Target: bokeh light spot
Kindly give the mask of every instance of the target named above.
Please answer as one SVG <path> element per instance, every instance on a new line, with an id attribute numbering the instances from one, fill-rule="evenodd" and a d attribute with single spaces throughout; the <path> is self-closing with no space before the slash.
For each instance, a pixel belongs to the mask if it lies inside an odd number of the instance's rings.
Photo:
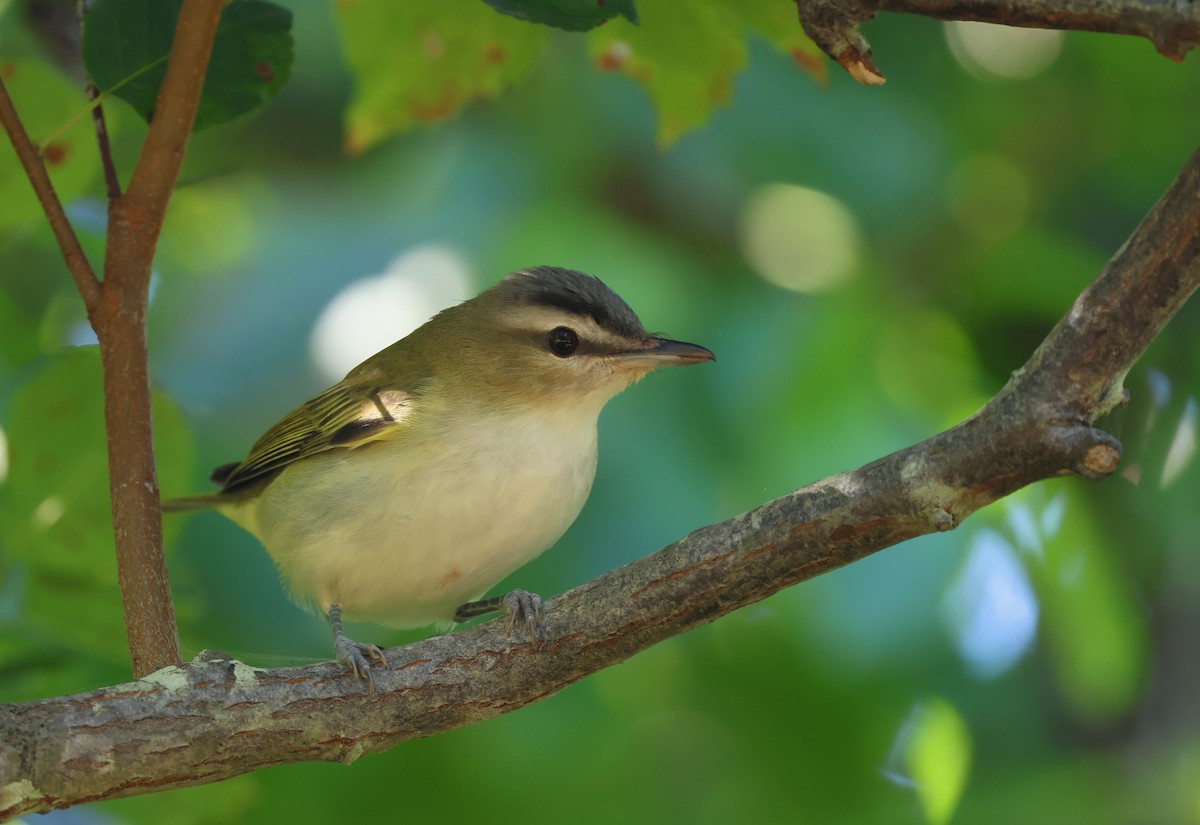
<path id="1" fill-rule="evenodd" d="M 65 504 L 59 496 L 50 496 L 43 500 L 34 511 L 34 519 L 36 524 L 43 528 L 48 528 L 60 521 L 65 512 Z"/>
<path id="2" fill-rule="evenodd" d="M 1010 669 L 1030 647 L 1034 639 L 1039 611 L 1038 604 L 1026 575 L 1012 548 L 1004 538 L 992 530 L 982 530 L 974 538 L 965 563 L 945 596 L 944 615 L 954 635 L 958 652 L 973 673 L 981 678 L 993 678 Z"/>
<path id="3" fill-rule="evenodd" d="M 1169 403 L 1171 395 L 1171 382 L 1167 375 L 1159 370 L 1152 367 L 1146 371 L 1146 383 L 1149 390 L 1153 404 L 1157 408 L 1163 408 Z"/>
<path id="4" fill-rule="evenodd" d="M 1065 519 L 1067 499 L 1063 493 L 1059 492 L 1044 507 L 1041 514 L 1041 528 L 1043 537 L 1048 540 L 1054 538 L 1062 528 Z"/>
<path id="5" fill-rule="evenodd" d="M 310 339 L 310 349 L 314 361 L 328 379 L 338 381 L 352 368 L 365 359 L 407 335 L 439 311 L 456 302 L 470 297 L 473 290 L 471 277 L 465 260 L 454 250 L 441 245 L 428 245 L 413 249 L 396 257 L 382 274 L 359 279 L 348 285 L 332 299 L 319 316 Z"/>
<path id="6" fill-rule="evenodd" d="M 829 195 L 812 189 L 786 184 L 770 184 L 759 188 L 750 195 L 744 207 L 740 224 L 740 241 L 745 257 L 758 274 L 775 285 L 798 292 L 823 292 L 842 285 L 851 278 L 860 256 L 860 233 L 853 215 L 840 201 Z"/>
<path id="7" fill-rule="evenodd" d="M 1164 489 L 1174 483 L 1194 458 L 1197 445 L 1196 433 L 1198 412 L 1196 398 L 1190 397 L 1185 402 L 1184 409 L 1176 429 L 1164 463 L 1160 484 Z"/>
<path id="8" fill-rule="evenodd" d="M 1031 507 L 1023 501 L 1010 497 L 1004 510 L 1009 525 L 1016 539 L 1016 546 L 1039 558 L 1043 556 L 1043 548 L 1035 515 Z"/>
<path id="9" fill-rule="evenodd" d="M 1013 27 L 987 23 L 964 21 L 952 21 L 945 24 L 944 31 L 951 53 L 963 68 L 976 77 L 989 80 L 1023 80 L 1033 78 L 1053 64 L 1061 50 L 1063 36 L 1062 31 Z"/>
<path id="10" fill-rule="evenodd" d="M 8 473 L 9 465 L 8 446 L 7 437 L 2 427 L 0 427 L 0 485 L 6 480 Z"/>
<path id="11" fill-rule="evenodd" d="M 915 707 L 897 731 L 885 775 L 899 786 L 912 788 L 916 793 L 928 823 L 938 825 L 950 821 L 961 797 L 969 774 L 972 752 L 971 735 L 961 715 L 953 705 L 938 697 L 931 697 Z"/>

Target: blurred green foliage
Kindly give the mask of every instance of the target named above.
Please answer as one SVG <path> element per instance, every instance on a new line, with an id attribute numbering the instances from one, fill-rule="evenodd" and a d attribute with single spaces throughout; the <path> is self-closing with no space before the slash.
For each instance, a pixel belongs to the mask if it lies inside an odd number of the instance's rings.
<path id="1" fill-rule="evenodd" d="M 34 370 L 13 394 L 4 428 L 11 445 L 3 521 L 6 561 L 22 573 L 21 614 L 40 634 L 88 653 L 113 654 L 119 662 L 123 657 L 114 642 L 125 632 L 121 612 L 108 609 L 120 603 L 115 557 L 113 553 L 99 352 L 90 345 L 59 352 L 33 363 Z M 161 464 L 160 484 L 185 485 L 191 474 L 191 437 L 181 412 L 160 392 L 154 397 L 155 450 Z M 178 535 L 179 525 L 167 523 L 168 532 Z"/>
<path id="2" fill-rule="evenodd" d="M 450 117 L 476 98 L 492 98 L 529 76 L 549 34 L 543 27 L 522 25 L 493 13 L 477 0 L 454 0 L 438 3 L 393 3 L 386 0 L 355 0 L 336 5 L 343 45 L 356 87 L 347 113 L 345 145 L 350 152 L 361 152 L 393 133 Z M 690 0 L 685 9 L 662 2 L 646 4 L 639 13 L 628 0 L 608 3 L 576 0 L 485 0 L 491 6 L 515 17 L 571 30 L 592 30 L 586 37 L 589 53 L 599 71 L 620 71 L 645 88 L 658 113 L 658 139 L 664 147 L 707 121 L 714 110 L 729 104 L 734 75 L 745 66 L 750 32 L 759 34 L 822 80 L 825 76 L 819 52 L 796 23 L 794 7 L 779 0 Z"/>
<path id="3" fill-rule="evenodd" d="M 589 504 L 566 538 L 507 582 L 551 595 L 769 498 L 907 445 L 971 413 L 1019 367 L 1169 183 L 1200 135 L 1198 63 L 1171 64 L 1141 40 L 1083 34 L 1030 42 L 999 39 L 1011 34 L 886 15 L 867 27 L 888 85 L 863 89 L 835 69 L 824 87 L 810 78 L 788 3 L 761 3 L 766 24 L 735 23 L 738 3 L 639 1 L 640 28 L 616 19 L 580 37 L 502 17 L 482 4 L 396 4 L 386 20 L 379 5 L 295 0 L 296 63 L 290 83 L 262 113 L 196 136 L 161 242 L 149 325 L 164 494 L 203 491 L 207 467 L 239 457 L 269 423 L 329 383 L 313 355 L 313 326 L 343 289 L 430 248 L 463 267 L 478 290 L 518 267 L 547 262 L 591 271 L 619 290 L 651 328 L 710 346 L 721 360 L 710 368 L 657 374 L 615 401 L 602 417 L 600 472 Z M 289 822 L 403 815 L 414 822 L 559 818 L 583 822 L 1200 822 L 1200 681 L 1193 642 L 1200 623 L 1200 529 L 1195 504 L 1199 308 L 1187 305 L 1127 380 L 1133 401 L 1105 423 L 1126 445 L 1121 471 L 1100 485 L 1067 478 L 1035 486 L 975 516 L 956 532 L 909 542 L 667 642 L 523 711 L 344 766 L 290 765 L 210 786 L 107 803 L 77 813 L 132 822 Z M 47 227 L 5 194 L 0 216 L 0 702 L 67 693 L 128 678 L 107 529 L 98 371 L 81 308 Z M 329 629 L 286 601 L 267 556 L 234 526 L 211 514 L 170 522 L 169 561 L 186 654 L 215 646 L 263 667 L 329 658 Z M 19 3 L 0 18 L 0 67 L 22 113 L 42 140 L 83 100 L 46 65 Z M 53 170 L 89 254 L 98 262 L 105 209 L 95 156 L 84 127 L 66 155 L 83 171 Z M 479 78 L 470 26 L 420 46 L 436 15 L 476 19 L 512 53 L 512 76 Z M 417 109 L 454 93 L 465 108 L 447 121 L 383 141 Z M 144 131 L 114 105 L 116 165 L 128 176 Z M 417 637 L 362 625 L 357 638 L 390 644 Z M 12 154 L 0 149 L 0 189 L 17 192 Z M 1005 68 L 971 45 L 982 37 L 1017 62 Z M 653 65 L 643 87 L 596 68 L 631 70 Z M 420 61 L 444 60 L 451 87 Z"/>
<path id="4" fill-rule="evenodd" d="M 60 132 L 61 127 L 86 106 L 87 99 L 82 89 L 44 63 L 32 60 L 5 60 L 3 65 L 4 81 L 13 99 L 37 103 L 23 108 L 33 110 L 21 115 L 27 131 L 34 140 L 45 145 L 44 158 L 61 199 L 69 201 L 84 195 L 95 176 L 95 159 L 88 154 L 95 151 L 89 142 L 95 140 L 91 122 L 82 118 Z M 7 154 L 0 163 L 0 229 L 21 231 L 42 218 L 41 208 L 24 172 L 6 144 Z"/>

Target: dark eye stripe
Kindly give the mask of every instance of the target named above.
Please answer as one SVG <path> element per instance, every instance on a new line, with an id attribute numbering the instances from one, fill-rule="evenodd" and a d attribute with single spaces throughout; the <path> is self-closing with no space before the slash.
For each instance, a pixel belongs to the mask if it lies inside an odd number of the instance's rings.
<path id="1" fill-rule="evenodd" d="M 534 294 L 531 298 L 531 303 L 553 308 L 561 309 L 569 313 L 583 317 L 591 317 L 599 327 L 606 327 L 612 323 L 612 316 L 605 307 L 593 301 L 589 301 L 575 294 L 557 291 L 546 290 Z"/>

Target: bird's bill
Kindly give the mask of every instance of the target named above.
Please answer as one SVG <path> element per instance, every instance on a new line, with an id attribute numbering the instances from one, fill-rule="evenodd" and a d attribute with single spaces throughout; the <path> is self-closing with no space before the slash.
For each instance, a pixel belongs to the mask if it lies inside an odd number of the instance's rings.
<path id="1" fill-rule="evenodd" d="M 636 349 L 621 353 L 616 358 L 631 367 L 653 368 L 663 366 L 677 366 L 695 364 L 716 360 L 715 355 L 706 348 L 695 344 L 655 337 L 649 337 L 643 342 L 644 346 Z"/>

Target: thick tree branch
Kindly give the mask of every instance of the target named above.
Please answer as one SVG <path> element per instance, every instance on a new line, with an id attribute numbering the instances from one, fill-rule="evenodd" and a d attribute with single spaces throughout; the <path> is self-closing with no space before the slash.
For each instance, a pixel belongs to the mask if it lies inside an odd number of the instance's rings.
<path id="1" fill-rule="evenodd" d="M 217 780 L 269 765 L 310 760 L 343 761 L 517 709 L 657 643 L 792 585 L 914 536 L 953 528 L 975 510 L 1029 483 L 1065 473 L 1100 479 L 1116 470 L 1121 446 L 1091 424 L 1123 399 L 1122 378 L 1200 281 L 1200 156 L 1197 152 L 1156 207 L 1020 371 L 984 409 L 952 429 L 853 471 L 811 485 L 730 520 L 695 531 L 674 544 L 568 592 L 546 605 L 546 641 L 538 648 L 511 638 L 500 621 L 388 651 L 392 668 L 375 673 L 379 694 L 370 699 L 339 663 L 261 671 L 207 650 L 188 665 L 163 669 L 140 681 L 71 696 L 0 707 L 0 817 Z"/>
<path id="2" fill-rule="evenodd" d="M 43 161 L 30 139 L 17 113 L 3 81 L 0 76 L 0 120 L 11 142 L 41 204 L 57 241 L 69 271 L 76 284 L 89 315 L 99 306 L 101 286 L 91 265 L 87 258 L 58 198 Z"/>
<path id="3" fill-rule="evenodd" d="M 145 325 L 152 261 L 171 193 L 177 180 L 194 120 L 223 0 L 185 0 L 180 12 L 164 79 L 158 94 L 154 116 L 127 191 L 110 201 L 102 311 L 93 317 L 103 362 L 106 428 L 114 531 L 127 637 L 135 677 L 182 660 L 164 557 L 158 487 L 152 444 L 151 399 L 146 350 Z"/>
<path id="4" fill-rule="evenodd" d="M 870 45 L 860 31 L 860 26 L 882 11 L 920 15 L 942 20 L 980 21 L 1012 26 L 1123 34 L 1143 37 L 1151 41 L 1159 52 L 1171 59 L 1179 61 L 1200 41 L 1200 4 L 1170 0 L 796 0 L 802 26 L 809 37 L 860 82 L 868 84 L 882 83 L 884 77 L 874 65 Z"/>

